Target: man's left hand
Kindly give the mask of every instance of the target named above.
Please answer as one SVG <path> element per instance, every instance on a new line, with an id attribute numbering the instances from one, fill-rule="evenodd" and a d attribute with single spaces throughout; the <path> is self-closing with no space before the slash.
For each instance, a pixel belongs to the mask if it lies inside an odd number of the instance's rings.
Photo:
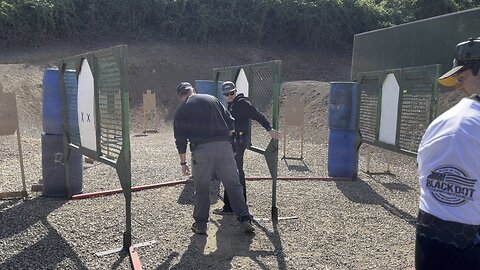
<path id="1" fill-rule="evenodd" d="M 182 172 L 184 176 L 186 176 L 190 175 L 190 169 L 188 165 L 189 164 L 184 164 L 186 165 L 182 165 Z"/>

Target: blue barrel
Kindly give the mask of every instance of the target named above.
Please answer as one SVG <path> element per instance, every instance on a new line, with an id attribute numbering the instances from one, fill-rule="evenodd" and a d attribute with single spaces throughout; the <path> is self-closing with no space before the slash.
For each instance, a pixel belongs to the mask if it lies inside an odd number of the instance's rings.
<path id="1" fill-rule="evenodd" d="M 358 103 L 357 94 L 357 83 L 351 82 L 331 82 L 330 92 L 328 101 L 329 105 L 329 128 L 334 129 L 351 130 L 355 129 L 356 123 Z"/>
<path id="2" fill-rule="evenodd" d="M 49 197 L 67 197 L 68 193 L 66 187 L 66 182 L 63 152 L 63 135 L 57 135 L 47 134 L 43 133 L 41 138 L 42 144 L 42 168 L 43 186 L 42 195 Z M 70 154 L 69 165 L 71 195 L 72 195 L 81 193 L 83 188 L 83 168 L 82 155 L 80 152 L 71 150 Z"/>
<path id="3" fill-rule="evenodd" d="M 42 115 L 43 131 L 48 134 L 62 134 L 62 107 L 60 87 L 60 71 L 56 68 L 49 68 L 44 70 L 43 81 L 43 93 L 42 98 L 43 102 L 42 109 Z"/>
<path id="4" fill-rule="evenodd" d="M 194 85 L 195 90 L 196 89 L 197 93 L 204 94 L 208 94 L 217 97 L 220 101 L 225 107 L 227 106 L 227 102 L 225 97 L 223 96 L 221 87 L 223 83 L 223 81 L 218 81 L 216 92 L 214 86 L 214 81 L 210 80 L 195 80 Z"/>
<path id="5" fill-rule="evenodd" d="M 355 143 L 355 130 L 330 130 L 329 133 L 328 158 L 328 175 L 332 177 L 355 177 L 358 173 L 358 151 L 356 154 Z"/>

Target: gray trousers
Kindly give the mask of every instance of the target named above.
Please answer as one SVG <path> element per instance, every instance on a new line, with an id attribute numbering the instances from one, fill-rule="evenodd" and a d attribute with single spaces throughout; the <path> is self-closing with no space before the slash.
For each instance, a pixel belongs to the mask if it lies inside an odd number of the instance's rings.
<path id="1" fill-rule="evenodd" d="M 227 193 L 234 213 L 242 220 L 251 218 L 243 194 L 243 187 L 240 182 L 233 151 L 230 142 L 226 141 L 216 141 L 196 146 L 192 154 L 192 160 L 195 195 L 195 203 L 193 216 L 199 228 L 206 228 L 209 217 L 210 202 L 209 189 L 211 180 L 216 176 L 221 180 Z"/>

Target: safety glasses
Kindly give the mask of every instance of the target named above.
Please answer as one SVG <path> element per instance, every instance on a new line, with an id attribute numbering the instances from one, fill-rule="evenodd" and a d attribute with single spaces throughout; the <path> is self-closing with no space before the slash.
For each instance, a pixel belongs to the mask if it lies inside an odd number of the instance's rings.
<path id="1" fill-rule="evenodd" d="M 236 90 L 230 92 L 224 93 L 223 94 L 225 97 L 232 96 L 235 94 Z"/>

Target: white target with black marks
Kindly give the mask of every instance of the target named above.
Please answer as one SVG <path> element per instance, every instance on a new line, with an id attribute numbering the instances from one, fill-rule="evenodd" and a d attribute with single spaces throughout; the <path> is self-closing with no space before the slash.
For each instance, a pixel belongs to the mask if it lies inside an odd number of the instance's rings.
<path id="1" fill-rule="evenodd" d="M 80 134 L 80 139 L 82 147 L 86 148 L 93 151 L 97 151 L 96 136 L 95 107 L 94 84 L 94 80 L 92 72 L 89 64 L 87 59 L 83 59 L 78 79 L 78 111 L 78 123 Z"/>

